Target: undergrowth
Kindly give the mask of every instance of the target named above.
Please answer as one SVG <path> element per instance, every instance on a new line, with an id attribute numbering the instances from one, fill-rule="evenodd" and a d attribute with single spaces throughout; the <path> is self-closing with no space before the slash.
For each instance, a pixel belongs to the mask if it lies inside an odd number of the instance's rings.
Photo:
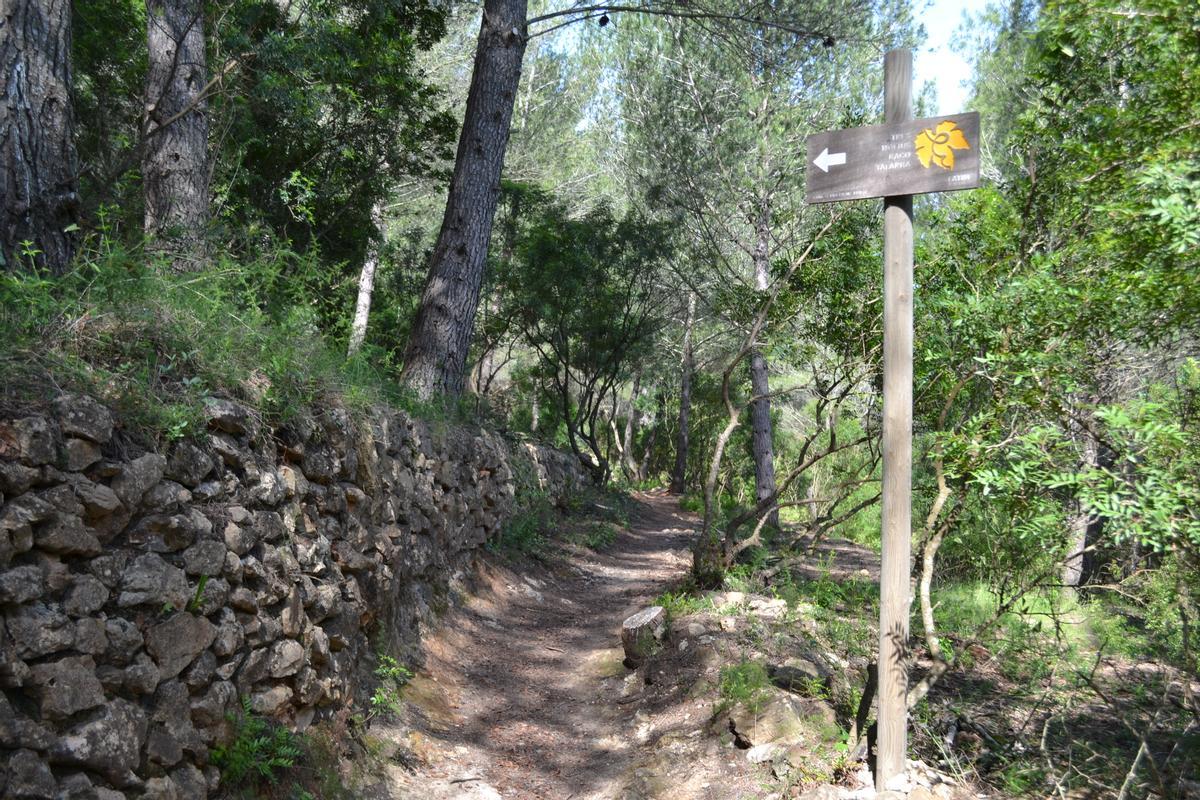
<path id="1" fill-rule="evenodd" d="M 212 763 L 221 770 L 222 783 L 227 789 L 236 790 L 251 789 L 265 782 L 276 786 L 284 771 L 295 765 L 304 753 L 303 739 L 286 728 L 263 719 L 253 711 L 248 698 L 244 698 L 241 714 L 229 716 L 236 729 L 232 739 L 228 744 L 215 747 L 211 753 Z"/>
<path id="2" fill-rule="evenodd" d="M 722 701 L 718 708 L 718 712 L 736 704 L 740 704 L 752 713 L 758 713 L 771 697 L 771 682 L 766 669 L 761 663 L 754 661 L 743 661 L 739 663 L 721 667 L 718 688 Z"/>
<path id="3" fill-rule="evenodd" d="M 354 412 L 383 401 L 426 418 L 461 418 L 471 413 L 465 402 L 451 407 L 418 402 L 396 381 L 396 365 L 388 353 L 366 348 L 348 359 L 342 342 L 324 337 L 310 297 L 316 260 L 283 247 L 264 246 L 251 261 L 216 252 L 204 272 L 177 274 L 142 250 L 102 235 L 90 239 L 71 272 L 59 278 L 28 271 L 0 273 L 0 412 L 15 414 L 37 409 L 51 391 L 71 390 L 92 394 L 116 409 L 126 432 L 150 441 L 178 439 L 195 433 L 204 422 L 203 404 L 206 397 L 223 396 L 239 400 L 270 421 L 280 421 L 318 401 L 334 401 Z"/>

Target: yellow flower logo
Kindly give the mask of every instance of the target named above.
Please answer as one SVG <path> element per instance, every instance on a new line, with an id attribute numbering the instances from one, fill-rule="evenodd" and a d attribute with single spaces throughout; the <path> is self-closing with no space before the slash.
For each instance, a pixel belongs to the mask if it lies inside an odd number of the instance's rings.
<path id="1" fill-rule="evenodd" d="M 945 121 L 938 124 L 934 130 L 925 129 L 918 134 L 914 142 L 917 155 L 924 167 L 929 168 L 932 162 L 945 169 L 954 169 L 954 150 L 969 149 L 969 145 L 962 131 L 951 121 Z"/>

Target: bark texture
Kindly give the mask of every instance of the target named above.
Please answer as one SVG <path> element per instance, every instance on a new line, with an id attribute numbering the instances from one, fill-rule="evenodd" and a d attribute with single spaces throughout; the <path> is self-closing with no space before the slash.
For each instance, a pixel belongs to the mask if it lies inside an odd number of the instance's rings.
<path id="1" fill-rule="evenodd" d="M 625 408 L 626 414 L 622 442 L 622 464 L 627 476 L 632 479 L 640 479 L 640 468 L 633 451 L 634 441 L 637 428 L 637 416 L 636 401 L 640 391 L 641 375 L 640 367 L 634 374 L 630 396 Z"/>
<path id="2" fill-rule="evenodd" d="M 379 261 L 380 244 L 373 241 L 369 246 L 361 270 L 355 312 L 348 345 L 348 356 L 353 356 L 359 351 L 365 339 L 372 300 L 375 276 Z M 383 208 L 381 203 L 377 203 L 372 209 L 371 218 L 380 236 L 383 236 Z"/>
<path id="3" fill-rule="evenodd" d="M 76 237 L 70 229 L 79 217 L 77 153 L 74 144 L 74 119 L 71 98 L 71 0 L 5 0 L 0 18 L 0 222 L 0 267 L 10 271 L 32 265 L 59 275 L 65 272 L 76 250 Z"/>
<path id="4" fill-rule="evenodd" d="M 1101 532 L 1102 521 L 1088 514 L 1076 501 L 1072 512 L 1068 518 L 1068 532 L 1067 555 L 1064 561 L 1062 572 L 1062 582 L 1065 586 L 1076 588 L 1086 583 L 1089 576 L 1090 567 L 1095 568 L 1085 551 L 1089 545 L 1093 543 Z M 1082 469 L 1091 469 L 1101 466 L 1112 466 L 1111 451 L 1101 452 L 1101 448 L 1095 437 L 1084 428 L 1078 434 L 1082 439 Z M 1136 539 L 1132 544 L 1136 547 Z"/>
<path id="5" fill-rule="evenodd" d="M 752 451 L 755 468 L 756 502 L 760 502 L 774 495 L 776 491 L 772 434 L 770 393 L 767 362 L 760 349 L 755 348 L 750 357 L 751 392 L 757 399 L 751 403 Z M 778 510 L 774 509 L 767 516 L 767 524 L 778 527 L 779 523 Z"/>
<path id="6" fill-rule="evenodd" d="M 760 502 L 776 493 L 768 364 L 761 350 L 757 346 L 750 354 L 750 371 L 752 394 L 755 398 L 751 403 L 752 441 L 752 453 L 755 466 L 756 502 Z M 769 215 L 769 202 L 764 198 L 757 224 L 754 263 L 756 289 L 761 293 L 766 292 L 769 284 L 769 244 L 770 238 Z M 778 509 L 773 509 L 766 517 L 767 525 L 779 527 Z"/>
<path id="7" fill-rule="evenodd" d="M 441 394 L 454 398 L 462 392 L 467 354 L 473 331 L 490 234 L 500 190 L 500 179 L 525 49 L 527 0 L 485 0 L 471 83 L 444 217 L 432 255 L 428 275 L 405 354 L 404 380 L 422 400 Z"/>
<path id="8" fill-rule="evenodd" d="M 686 488 L 686 468 L 689 445 L 689 426 L 692 374 L 694 370 L 693 333 L 696 300 L 695 293 L 689 293 L 682 349 L 679 414 L 674 467 L 671 475 L 670 492 L 682 495 Z"/>
<path id="9" fill-rule="evenodd" d="M 204 95 L 207 79 L 204 31 L 204 0 L 146 0 L 148 60 L 142 165 L 145 208 L 144 229 L 154 247 L 171 255 L 175 269 L 182 271 L 199 269 L 204 265 L 204 238 L 209 216 L 208 114 Z"/>

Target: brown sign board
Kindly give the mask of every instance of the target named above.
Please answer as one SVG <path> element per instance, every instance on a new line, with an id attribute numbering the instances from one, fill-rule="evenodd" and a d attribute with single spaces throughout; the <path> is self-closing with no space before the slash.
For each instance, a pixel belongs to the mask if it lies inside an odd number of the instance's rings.
<path id="1" fill-rule="evenodd" d="M 806 201 L 811 204 L 977 188 L 979 184 L 979 113 L 972 112 L 921 119 L 899 123 L 823 132 L 807 137 Z"/>

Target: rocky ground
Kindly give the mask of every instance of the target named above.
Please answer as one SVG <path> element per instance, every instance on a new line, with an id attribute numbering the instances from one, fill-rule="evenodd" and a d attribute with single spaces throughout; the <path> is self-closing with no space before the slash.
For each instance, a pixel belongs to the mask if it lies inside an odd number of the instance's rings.
<path id="1" fill-rule="evenodd" d="M 600 552 L 577 548 L 531 570 L 492 563 L 482 570 L 470 595 L 426 641 L 427 663 L 405 690 L 402 713 L 373 724 L 366 739 L 386 767 L 369 794 L 380 797 L 449 800 L 520 798 L 531 800 L 665 800 L 808 797 L 812 800 L 875 797 L 865 772 L 847 758 L 844 743 L 852 690 L 843 676 L 847 665 L 806 637 L 805 605 L 741 592 L 712 593 L 673 607 L 669 628 L 640 668 L 627 668 L 619 637 L 622 620 L 648 605 L 687 574 L 695 518 L 677 510 L 676 498 L 660 493 L 639 494 L 632 524 Z M 913 765 L 914 782 L 904 787 L 915 800 L 972 796 L 922 765 Z M 847 568 L 871 570 L 850 560 Z"/>

